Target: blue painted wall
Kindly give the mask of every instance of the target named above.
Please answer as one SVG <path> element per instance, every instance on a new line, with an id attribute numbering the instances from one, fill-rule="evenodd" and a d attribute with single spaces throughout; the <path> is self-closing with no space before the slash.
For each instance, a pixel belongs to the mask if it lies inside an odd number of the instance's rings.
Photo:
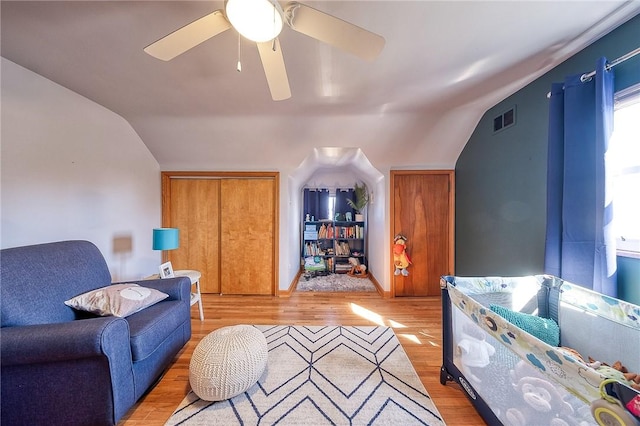
<path id="1" fill-rule="evenodd" d="M 640 259 L 627 257 L 617 257 L 618 265 L 618 298 L 628 301 L 635 304 L 640 305 Z"/>
<path id="2" fill-rule="evenodd" d="M 567 75 L 593 71 L 598 57 L 604 56 L 613 60 L 640 46 L 640 14 L 487 111 L 477 126 L 456 163 L 456 274 L 472 276 L 501 275 L 525 275 L 543 273 L 546 214 L 546 181 L 548 100 L 546 96 L 553 82 L 562 82 Z M 632 303 L 640 303 L 640 259 L 624 258 L 619 273 L 619 291 L 621 296 L 633 298 Z M 615 86 L 618 91 L 640 81 L 640 55 L 615 67 Z M 493 133 L 493 118 L 515 106 L 516 110 L 516 125 Z"/>

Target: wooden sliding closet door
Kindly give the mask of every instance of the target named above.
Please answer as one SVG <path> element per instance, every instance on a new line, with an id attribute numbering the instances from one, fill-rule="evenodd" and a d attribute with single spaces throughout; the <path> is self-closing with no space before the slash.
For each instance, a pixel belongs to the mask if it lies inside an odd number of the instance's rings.
<path id="1" fill-rule="evenodd" d="M 407 252 L 413 264 L 407 268 L 409 276 L 392 275 L 394 296 L 440 296 L 440 276 L 454 274 L 454 171 L 391 171 L 392 197 L 392 222 L 391 226 L 392 238 L 398 233 L 407 237 Z"/>
<path id="2" fill-rule="evenodd" d="M 277 291 L 278 208 L 277 204 L 278 186 L 278 174 L 273 172 L 162 172 L 162 195 L 163 199 L 162 222 L 163 227 L 174 227 L 180 229 L 180 248 L 168 252 L 168 259 L 172 262 L 174 269 L 193 269 L 201 272 L 201 293 L 264 295 L 275 295 Z"/>
<path id="3" fill-rule="evenodd" d="M 221 266 L 221 293 L 226 294 L 254 294 L 269 295 L 274 294 L 275 270 L 275 188 L 273 179 L 252 179 L 225 179 L 221 181 Z"/>
<path id="4" fill-rule="evenodd" d="M 169 259 L 175 269 L 193 269 L 201 272 L 201 293 L 220 293 L 220 268 L 219 253 L 220 245 L 219 241 L 220 179 L 171 178 L 170 183 L 170 191 L 169 226 L 180 229 L 180 249 L 169 251 Z"/>

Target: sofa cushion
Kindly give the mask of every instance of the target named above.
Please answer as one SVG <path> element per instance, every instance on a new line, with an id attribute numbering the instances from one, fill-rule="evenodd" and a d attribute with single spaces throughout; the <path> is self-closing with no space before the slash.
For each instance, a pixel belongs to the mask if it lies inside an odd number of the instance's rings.
<path id="1" fill-rule="evenodd" d="M 155 305 L 151 306 L 128 317 L 127 320 L 129 324 L 132 358 L 134 362 L 145 359 L 160 346 L 167 337 L 177 328 L 183 325 L 185 321 L 184 310 L 185 301 L 165 300 Z"/>
<path id="2" fill-rule="evenodd" d="M 66 306 L 63 302 L 76 295 L 111 284 L 111 276 L 105 260 L 97 247 L 88 241 L 64 241 L 4 249 L 1 252 L 0 273 L 2 309 L 2 327 L 65 322 L 79 318 L 78 312 Z"/>
<path id="3" fill-rule="evenodd" d="M 168 297 L 168 295 L 155 289 L 143 287 L 133 283 L 125 283 L 111 285 L 93 290 L 82 294 L 64 302 L 66 305 L 78 310 L 90 312 L 100 316 L 107 316 L 126 317 L 132 314 L 150 306 Z"/>

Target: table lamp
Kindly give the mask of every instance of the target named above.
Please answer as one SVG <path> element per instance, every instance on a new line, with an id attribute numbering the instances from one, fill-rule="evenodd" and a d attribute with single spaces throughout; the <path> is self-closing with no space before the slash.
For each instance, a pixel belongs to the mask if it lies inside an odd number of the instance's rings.
<path id="1" fill-rule="evenodd" d="M 179 246 L 179 230 L 176 228 L 153 228 L 153 250 L 163 250 L 161 251 L 177 249 Z M 169 268 L 172 273 L 171 267 L 169 264 Z M 164 261 L 164 252 L 163 254 L 163 263 Z M 161 265 L 161 272 L 162 270 L 162 266 L 166 264 Z"/>

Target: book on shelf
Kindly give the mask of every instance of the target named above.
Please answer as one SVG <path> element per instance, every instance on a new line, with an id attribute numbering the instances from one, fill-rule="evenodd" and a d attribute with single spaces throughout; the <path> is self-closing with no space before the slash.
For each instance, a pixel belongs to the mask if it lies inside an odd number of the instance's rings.
<path id="1" fill-rule="evenodd" d="M 334 269 L 336 273 L 341 273 L 348 272 L 350 271 L 352 266 L 350 264 L 346 263 L 336 263 L 335 265 L 335 269 Z"/>
<path id="2" fill-rule="evenodd" d="M 319 255 L 321 256 L 325 254 L 325 251 L 314 242 L 307 242 L 305 245 L 304 251 L 304 255 L 307 256 L 315 256 Z"/>
<path id="3" fill-rule="evenodd" d="M 347 242 L 337 242 L 336 240 L 335 247 L 335 254 L 338 256 L 349 256 L 351 252 L 349 245 Z"/>
<path id="4" fill-rule="evenodd" d="M 305 257 L 304 266 L 305 270 L 310 271 L 323 271 L 327 270 L 327 262 L 323 259 L 317 258 L 313 256 Z"/>
<path id="5" fill-rule="evenodd" d="M 318 238 L 318 232 L 314 230 L 315 231 L 305 231 L 304 234 L 304 239 L 307 240 L 317 240 Z"/>
<path id="6" fill-rule="evenodd" d="M 323 223 L 318 230 L 318 238 L 322 239 L 325 238 L 326 238 L 326 227 Z"/>
<path id="7" fill-rule="evenodd" d="M 336 238 L 349 239 L 362 239 L 364 236 L 364 231 L 362 226 L 358 225 L 354 225 L 350 226 L 336 226 L 335 234 Z"/>

